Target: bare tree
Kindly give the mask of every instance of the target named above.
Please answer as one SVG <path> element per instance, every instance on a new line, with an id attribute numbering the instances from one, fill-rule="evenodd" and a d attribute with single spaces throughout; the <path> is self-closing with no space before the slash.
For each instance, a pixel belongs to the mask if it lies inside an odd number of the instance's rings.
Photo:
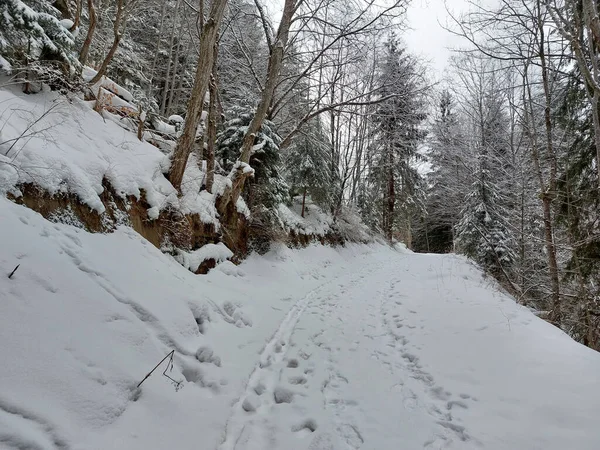
<path id="1" fill-rule="evenodd" d="M 562 36 L 569 42 L 579 69 L 588 88 L 587 93 L 591 108 L 594 128 L 596 152 L 596 162 L 598 181 L 600 186 L 600 57 L 598 50 L 600 43 L 600 19 L 598 13 L 598 3 L 594 0 L 545 0 L 545 4 L 557 27 Z"/>
<path id="2" fill-rule="evenodd" d="M 79 55 L 79 61 L 82 65 L 86 65 L 88 59 L 90 47 L 92 43 L 97 24 L 97 18 L 96 13 L 95 0 L 88 0 L 87 3 L 88 7 L 89 21 L 88 31 Z"/>
<path id="3" fill-rule="evenodd" d="M 95 76 L 90 81 L 91 85 L 96 84 L 104 75 L 117 50 L 126 28 L 129 18 L 136 8 L 139 0 L 117 0 L 115 15 L 113 22 L 113 42 L 107 54 L 101 64 Z M 89 0 L 90 4 L 94 0 Z"/>
<path id="4" fill-rule="evenodd" d="M 168 177 L 174 187 L 179 190 L 188 159 L 193 149 L 198 126 L 200 122 L 202 107 L 208 87 L 213 66 L 214 52 L 214 47 L 217 40 L 219 27 L 223 18 L 227 0 L 212 0 L 208 18 L 202 27 L 198 61 L 191 97 L 188 104 L 184 129 L 171 158 L 171 166 L 168 173 Z"/>

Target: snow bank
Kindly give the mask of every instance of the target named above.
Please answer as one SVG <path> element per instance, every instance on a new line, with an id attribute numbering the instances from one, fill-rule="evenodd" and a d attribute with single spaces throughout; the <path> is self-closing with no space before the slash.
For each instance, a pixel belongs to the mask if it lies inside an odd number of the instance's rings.
<path id="1" fill-rule="evenodd" d="M 279 219 L 283 228 L 287 232 L 293 232 L 300 235 L 324 236 L 331 233 L 339 236 L 346 241 L 353 242 L 361 242 L 365 243 L 374 242 L 375 238 L 373 234 L 356 213 L 347 208 L 343 208 L 339 213 L 335 222 L 331 215 L 324 211 L 307 196 L 305 204 L 305 214 L 302 218 L 302 196 L 293 198 L 291 207 L 280 203 L 277 211 Z"/>
<path id="2" fill-rule="evenodd" d="M 0 118 L 5 122 L 0 143 L 0 196 L 9 192 L 19 195 L 18 185 L 22 183 L 33 183 L 52 194 L 74 193 L 82 202 L 102 214 L 105 208 L 99 197 L 104 189 L 102 185 L 103 179 L 107 179 L 118 194 L 124 197 L 133 196 L 139 199 L 143 192 L 155 218 L 158 212 L 168 207 L 174 208 L 185 214 L 197 213 L 203 222 L 219 226 L 213 195 L 200 191 L 200 183 L 204 176 L 193 160 L 188 164 L 182 187 L 183 196 L 179 199 L 176 191 L 164 176 L 168 168 L 168 159 L 160 150 L 146 142 L 140 142 L 134 134 L 123 129 L 111 120 L 105 120 L 92 110 L 93 102 L 85 102 L 77 98 L 68 99 L 55 93 L 47 93 L 30 96 L 21 93 L 14 89 L 0 90 Z M 118 122 L 122 118 L 113 114 L 114 121 Z M 239 205 L 243 211 L 245 206 L 242 199 Z M 127 94 L 120 91 L 120 95 L 129 98 Z"/>
<path id="3" fill-rule="evenodd" d="M 126 89 L 115 82 L 111 79 L 104 75 L 101 79 L 96 86 L 96 89 L 91 89 L 95 92 L 98 92 L 98 87 L 101 87 L 117 95 L 121 98 L 127 102 L 133 102 L 134 100 L 133 95 Z M 97 74 L 97 71 L 93 69 L 88 66 L 85 66 L 82 71 L 82 78 L 87 82 L 91 81 Z"/>
<path id="4" fill-rule="evenodd" d="M 333 220 L 330 215 L 322 211 L 319 206 L 313 203 L 311 199 L 307 196 L 305 207 L 305 216 L 301 217 L 302 207 L 302 197 L 294 197 L 292 206 L 289 207 L 281 203 L 278 208 L 278 216 L 283 226 L 286 231 L 291 231 L 297 234 L 323 236 L 332 231 Z"/>
<path id="5" fill-rule="evenodd" d="M 0 55 L 0 75 L 3 71 L 5 75 L 10 75 L 12 71 L 12 67 L 10 63 L 4 58 Z"/>
<path id="6" fill-rule="evenodd" d="M 215 260 L 216 263 L 220 263 L 233 257 L 233 253 L 224 243 L 220 243 L 216 244 L 206 244 L 199 249 L 192 252 L 186 252 L 178 249 L 175 259 L 184 267 L 192 272 L 196 273 L 200 265 L 205 261 L 211 259 Z"/>

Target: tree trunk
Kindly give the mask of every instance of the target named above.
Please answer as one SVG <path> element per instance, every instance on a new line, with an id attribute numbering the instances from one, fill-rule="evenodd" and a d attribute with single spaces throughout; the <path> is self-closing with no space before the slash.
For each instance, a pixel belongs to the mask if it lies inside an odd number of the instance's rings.
<path id="1" fill-rule="evenodd" d="M 543 178 L 538 149 L 537 135 L 533 107 L 533 99 L 531 91 L 531 86 L 528 80 L 527 73 L 528 68 L 526 66 L 524 78 L 524 101 L 525 111 L 524 118 L 530 143 L 535 172 L 537 176 L 541 192 L 540 197 L 542 201 L 543 211 L 543 219 L 545 235 L 545 244 L 547 252 L 549 274 L 551 281 L 552 303 L 552 311 L 550 320 L 559 327 L 561 320 L 560 287 L 556 250 L 553 233 L 553 226 L 551 204 L 551 198 Z M 527 98 L 525 98 L 525 90 L 527 93 Z"/>
<path id="2" fill-rule="evenodd" d="M 214 180 L 215 152 L 215 146 L 217 126 L 217 110 L 216 106 L 217 92 L 216 78 L 213 76 L 209 85 L 210 99 L 208 119 L 207 142 L 207 156 L 206 188 L 209 193 L 212 193 Z"/>
<path id="3" fill-rule="evenodd" d="M 301 217 L 304 218 L 305 214 L 305 203 L 306 199 L 307 189 L 308 188 L 304 187 L 302 204 Z"/>
<path id="4" fill-rule="evenodd" d="M 388 176 L 387 185 L 387 206 L 386 204 L 387 212 L 387 228 L 386 232 L 389 242 L 392 243 L 393 239 L 394 210 L 395 204 L 395 181 L 394 177 L 393 156 L 390 148 L 389 161 Z"/>
<path id="5" fill-rule="evenodd" d="M 162 8 L 161 13 L 161 19 L 156 42 L 156 47 L 152 64 L 149 75 L 149 82 L 147 94 L 148 99 L 152 99 L 153 91 L 153 85 L 156 66 L 161 45 L 161 39 L 164 27 L 166 7 L 169 3 L 165 1 Z"/>
<path id="6" fill-rule="evenodd" d="M 174 64 L 173 69 L 171 86 L 171 90 L 167 104 L 166 111 L 166 116 L 169 116 L 172 112 L 172 107 L 176 92 L 179 88 L 178 85 L 180 82 L 177 77 L 179 67 L 179 63 L 183 33 L 184 27 L 180 27 L 180 32 L 178 36 L 178 40 L 177 47 L 175 53 Z"/>
<path id="7" fill-rule="evenodd" d="M 247 164 L 250 160 L 251 152 L 256 134 L 260 129 L 267 114 L 269 106 L 272 101 L 279 77 L 283 61 L 284 53 L 288 41 L 290 28 L 296 5 L 296 0 L 285 0 L 281 21 L 278 30 L 275 42 L 271 51 L 268 63 L 267 77 L 259 105 L 249 126 L 245 134 L 242 145 L 240 161 Z M 231 195 L 231 201 L 235 204 L 240 196 L 246 177 L 234 178 L 234 182 Z"/>
<path id="8" fill-rule="evenodd" d="M 96 27 L 97 23 L 96 8 L 95 10 L 94 0 L 88 0 L 89 25 L 87 33 L 81 50 L 79 56 L 79 61 L 83 67 L 85 64 L 86 66 L 89 53 L 89 50 L 92 42 Z"/>
<path id="9" fill-rule="evenodd" d="M 171 158 L 171 166 L 168 173 L 168 178 L 174 187 L 179 191 L 181 190 L 181 183 L 189 155 L 193 150 L 197 129 L 200 119 L 204 99 L 208 86 L 213 65 L 214 53 L 214 48 L 218 35 L 218 29 L 222 19 L 227 2 L 227 0 L 213 0 L 208 19 L 202 30 L 200 42 L 200 49 L 194 84 L 188 105 L 184 129 L 176 148 Z"/>
<path id="10" fill-rule="evenodd" d="M 138 119 L 137 136 L 138 140 L 142 141 L 143 139 L 144 126 L 145 118 L 145 114 L 142 110 L 141 104 L 139 107 L 138 105 Z"/>
<path id="11" fill-rule="evenodd" d="M 181 2 L 182 1 L 178 0 L 176 4 L 175 10 L 175 14 L 170 37 L 168 57 L 166 67 L 165 83 L 163 95 L 161 104 L 160 111 L 163 116 L 166 114 L 166 108 L 167 100 L 169 93 L 169 85 L 172 59 L 176 28 L 175 25 L 179 16 L 179 10 Z M 183 28 L 182 26 L 180 30 Z"/>
<path id="12" fill-rule="evenodd" d="M 76 0 L 76 9 L 73 26 L 69 29 L 70 32 L 74 32 L 80 25 L 82 8 L 82 1 L 84 0 Z"/>
<path id="13" fill-rule="evenodd" d="M 128 17 L 128 15 L 125 9 L 125 0 L 118 0 L 117 5 L 117 9 L 113 26 L 113 31 L 114 37 L 113 42 L 97 73 L 90 82 L 91 85 L 96 84 L 104 75 L 117 50 L 125 28 Z"/>
<path id="14" fill-rule="evenodd" d="M 284 9 L 277 35 L 268 63 L 267 78 L 261 99 L 253 118 L 244 137 L 241 152 L 241 156 L 240 160 L 245 163 L 249 162 L 252 147 L 254 143 L 255 134 L 259 131 L 266 116 L 273 97 L 281 69 L 282 65 L 285 47 L 287 43 L 289 35 L 289 31 L 295 5 L 295 0 L 285 0 Z"/>

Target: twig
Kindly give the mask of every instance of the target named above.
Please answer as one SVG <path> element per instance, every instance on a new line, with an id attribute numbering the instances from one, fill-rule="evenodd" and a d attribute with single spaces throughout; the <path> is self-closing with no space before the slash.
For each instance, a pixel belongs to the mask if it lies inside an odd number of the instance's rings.
<path id="1" fill-rule="evenodd" d="M 173 350 L 165 356 L 147 375 L 143 378 L 137 386 L 138 389 L 146 379 L 148 379 L 152 374 L 165 360 L 169 359 L 168 363 L 163 372 L 163 375 L 168 378 L 174 383 L 176 390 L 180 388 L 182 381 L 177 381 L 172 378 L 166 374 L 167 370 L 172 371 L 174 365 L 173 362 L 175 350 Z"/>
<path id="2" fill-rule="evenodd" d="M 20 264 L 16 266 L 13 270 L 8 276 L 9 279 L 11 279 L 14 274 L 20 266 Z"/>

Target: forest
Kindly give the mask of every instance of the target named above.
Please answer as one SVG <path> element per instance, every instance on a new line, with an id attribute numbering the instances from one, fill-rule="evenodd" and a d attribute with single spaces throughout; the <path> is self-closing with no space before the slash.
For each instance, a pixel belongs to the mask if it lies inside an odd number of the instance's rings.
<path id="1" fill-rule="evenodd" d="M 273 241 L 281 231 L 280 205 L 298 204 L 303 218 L 309 205 L 316 205 L 335 219 L 352 213 L 389 242 L 400 241 L 416 252 L 465 254 L 480 266 L 517 300 L 585 345 L 600 351 L 600 19 L 596 0 L 499 0 L 487 6 L 473 0 L 467 13 L 452 16 L 447 29 L 463 38 L 464 46 L 456 49 L 442 81 L 434 81 L 427 63 L 408 51 L 402 39 L 409 0 L 283 0 L 279 2 L 251 0 L 0 0 L 0 89 L 18 89 L 33 96 L 48 89 L 94 102 L 95 111 L 113 116 L 141 139 L 158 147 L 170 160 L 163 174 L 180 194 L 191 163 L 199 167 L 198 189 L 215 195 L 215 207 L 226 230 L 247 225 L 255 242 Z M 15 145 L 0 136 L 0 152 L 7 158 Z M 239 221 L 239 199 L 249 207 L 248 219 Z M 11 159 L 0 159 L 0 171 Z"/>

